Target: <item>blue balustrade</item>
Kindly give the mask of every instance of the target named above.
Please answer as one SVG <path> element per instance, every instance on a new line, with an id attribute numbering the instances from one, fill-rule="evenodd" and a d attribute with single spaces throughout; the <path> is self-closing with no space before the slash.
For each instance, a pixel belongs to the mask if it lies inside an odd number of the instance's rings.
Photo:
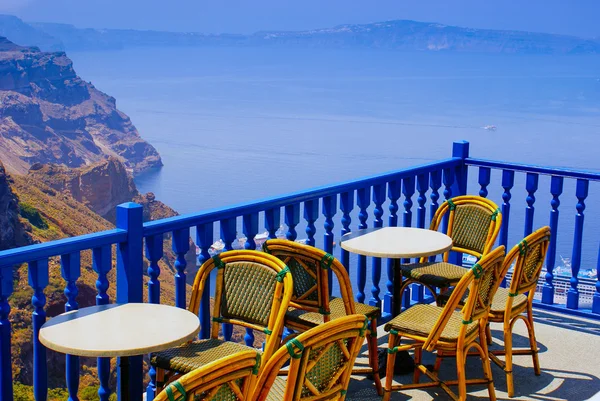
<path id="1" fill-rule="evenodd" d="M 9 296 L 12 292 L 12 268 L 23 264 L 27 268 L 32 289 L 34 365 L 34 389 L 37 400 L 45 399 L 47 391 L 47 373 L 45 349 L 37 339 L 37 331 L 45 320 L 45 301 L 43 291 L 48 285 L 48 258 L 60 256 L 68 310 L 77 308 L 76 282 L 79 277 L 79 255 L 81 251 L 92 250 L 97 292 L 96 303 L 100 305 L 109 303 L 107 292 L 109 285 L 107 275 L 112 267 L 111 247 L 116 244 L 116 303 L 143 302 L 143 255 L 148 258 L 148 302 L 159 303 L 161 299 L 159 260 L 163 257 L 163 236 L 171 232 L 176 271 L 175 280 L 176 306 L 186 308 L 186 255 L 189 250 L 190 228 L 195 227 L 198 265 L 209 259 L 214 238 L 215 221 L 219 223 L 225 251 L 231 249 L 237 235 L 237 219 L 241 218 L 246 249 L 256 249 L 255 238 L 259 231 L 259 216 L 264 213 L 264 226 L 270 238 L 275 238 L 281 223 L 281 211 L 283 207 L 288 239 L 296 240 L 301 206 L 306 224 L 307 244 L 314 244 L 319 211 L 324 215 L 324 249 L 332 253 L 334 242 L 334 221 L 339 202 L 341 236 L 353 230 L 351 213 L 358 208 L 357 229 L 368 228 L 369 208 L 373 207 L 373 227 L 384 226 L 384 204 L 388 201 L 389 214 L 385 222 L 389 226 L 398 226 L 399 199 L 403 195 L 402 224 L 411 227 L 414 205 L 415 227 L 426 227 L 426 211 L 432 217 L 439 206 L 442 191 L 444 199 L 472 192 L 467 191 L 468 171 L 471 166 L 478 169 L 475 193 L 487 197 L 494 187 L 492 170 L 501 171 L 503 225 L 499 243 L 510 246 L 509 222 L 515 218 L 510 212 L 516 174 L 525 175 L 526 205 L 523 222 L 526 234 L 534 229 L 534 206 L 538 183 L 539 175 L 549 175 L 551 200 L 549 206 L 552 237 L 542 289 L 542 301 L 534 303 L 539 307 L 600 319 L 600 282 L 577 278 L 582 266 L 584 213 L 590 181 L 600 181 L 600 173 L 470 158 L 468 142 L 458 142 L 453 145 L 452 157 L 419 166 L 261 200 L 143 223 L 141 206 L 129 202 L 117 207 L 117 229 L 19 248 L 0 252 L 0 399 L 12 401 L 11 337 Z M 563 181 L 576 180 L 576 210 L 573 241 L 570 287 L 566 295 L 566 305 L 557 304 L 557 282 L 565 280 L 554 276 L 557 246 L 560 197 L 563 193 Z M 381 261 L 375 258 L 371 266 L 369 303 L 380 306 L 383 302 L 384 320 L 391 316 L 393 265 L 388 259 L 385 293 L 381 300 Z M 143 391 L 142 360 L 141 356 L 128 358 L 131 369 L 127 388 L 122 380 L 120 361 L 118 371 L 118 391 L 128 391 L 131 399 L 140 399 Z M 359 302 L 365 302 L 368 271 L 366 256 L 358 256 L 356 266 L 356 297 Z M 200 337 L 207 338 L 210 333 L 210 283 L 208 283 L 198 310 L 201 327 Z M 99 399 L 106 401 L 110 395 L 109 382 L 110 367 L 108 358 L 98 358 L 98 371 L 100 383 Z M 68 356 L 66 386 L 74 400 L 78 387 L 78 363 Z M 152 399 L 156 373 L 150 369 L 150 383 L 146 391 L 148 401 Z M 340 259 L 347 269 L 351 268 L 350 253 L 340 249 Z M 249 331 L 244 338 L 249 345 L 255 340 Z M 588 298 L 582 310 L 583 285 Z M 593 289 L 591 307 L 587 306 L 590 299 L 589 287 Z M 417 299 L 422 299 L 422 293 L 413 291 Z M 600 271 L 600 254 L 595 268 Z M 231 335 L 224 329 L 225 338 Z"/>
<path id="2" fill-rule="evenodd" d="M 415 178 L 412 176 L 402 179 L 402 193 L 404 196 L 404 200 L 403 205 L 404 209 L 403 214 L 403 227 L 412 227 L 412 211 L 411 209 L 413 205 L 412 197 L 415 192 Z M 411 295 L 413 288 L 407 287 L 403 294 L 404 297 L 402 301 L 402 305 L 410 305 Z M 409 258 L 402 259 L 402 263 L 411 263 Z"/>
<path id="3" fill-rule="evenodd" d="M 236 218 L 227 218 L 220 221 L 221 234 L 221 238 L 224 244 L 223 251 L 229 251 L 233 249 L 232 244 L 236 237 Z M 222 325 L 223 337 L 228 341 L 231 339 L 233 331 L 233 327 L 230 323 L 226 323 Z"/>
<path id="4" fill-rule="evenodd" d="M 428 174 L 423 173 L 418 175 L 417 174 L 416 187 L 418 193 L 417 200 L 416 227 L 419 228 L 425 228 L 426 211 L 427 209 L 425 204 L 427 200 L 426 193 L 428 189 L 428 184 L 429 178 Z M 425 294 L 425 287 L 420 284 L 414 284 L 412 287 L 412 299 L 417 302 L 423 302 Z M 419 263 L 419 257 L 414 261 Z"/>

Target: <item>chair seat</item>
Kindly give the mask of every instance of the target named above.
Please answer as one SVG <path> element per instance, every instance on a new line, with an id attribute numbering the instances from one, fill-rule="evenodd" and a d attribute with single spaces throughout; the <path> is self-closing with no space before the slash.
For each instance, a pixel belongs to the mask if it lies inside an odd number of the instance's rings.
<path id="1" fill-rule="evenodd" d="M 231 355 L 241 351 L 250 350 L 256 351 L 257 350 L 242 344 L 216 339 L 209 339 L 205 340 L 199 340 L 152 354 L 150 360 L 151 365 L 160 368 L 185 374 L 193 370 L 223 357 Z"/>
<path id="2" fill-rule="evenodd" d="M 509 296 L 509 288 L 499 287 L 493 299 L 489 316 L 490 320 L 503 320 L 503 316 L 505 311 L 506 303 Z M 513 298 L 512 311 L 514 313 L 520 312 L 524 310 L 527 302 L 527 296 L 523 294 L 519 294 Z"/>
<path id="3" fill-rule="evenodd" d="M 289 308 L 285 316 L 286 320 L 302 325 L 313 327 L 324 323 L 323 316 L 321 313 L 315 312 L 310 312 L 294 308 Z M 329 305 L 331 314 L 330 315 L 331 321 L 347 315 L 342 298 L 331 297 Z M 357 302 L 354 302 L 356 313 L 365 315 L 370 319 L 372 319 L 380 316 L 381 312 L 379 308 Z"/>
<path id="4" fill-rule="evenodd" d="M 277 376 L 271 387 L 265 401 L 284 401 L 285 388 L 287 382 L 285 378 L 280 376 Z"/>
<path id="5" fill-rule="evenodd" d="M 392 329 L 397 330 L 401 336 L 409 335 L 423 337 L 427 337 L 445 308 L 430 304 L 416 304 L 407 309 L 386 324 L 383 328 L 388 332 Z M 451 316 L 442 333 L 440 340 L 446 342 L 456 342 L 458 338 L 459 332 L 463 324 L 462 315 L 459 311 L 454 311 Z M 467 325 L 466 338 L 478 331 L 478 322 L 476 321 Z"/>
<path id="6" fill-rule="evenodd" d="M 443 288 L 454 285 L 459 282 L 468 269 L 464 268 L 460 266 L 445 262 L 428 262 L 424 263 L 417 263 L 401 265 L 401 268 L 403 276 L 420 282 L 425 284 Z"/>

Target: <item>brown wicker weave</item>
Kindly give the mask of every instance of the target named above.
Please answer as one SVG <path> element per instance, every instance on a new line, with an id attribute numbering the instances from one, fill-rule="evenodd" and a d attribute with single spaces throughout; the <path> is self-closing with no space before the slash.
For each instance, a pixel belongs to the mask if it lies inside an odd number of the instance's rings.
<path id="1" fill-rule="evenodd" d="M 247 401 L 253 392 L 261 361 L 260 354 L 256 351 L 244 350 L 207 364 L 183 376 L 170 384 L 160 393 L 156 396 L 155 401 L 168 401 L 172 399 L 176 401 Z"/>
<path id="2" fill-rule="evenodd" d="M 390 400 L 391 391 L 436 386 L 441 386 L 453 399 L 466 400 L 466 384 L 487 384 L 489 399 L 496 400 L 485 333 L 488 316 L 494 295 L 502 279 L 504 249 L 502 245 L 483 257 L 478 263 L 463 276 L 454 289 L 445 307 L 419 304 L 409 308 L 386 324 L 384 329 L 390 333 L 388 343 L 388 358 L 385 385 L 384 400 Z M 414 349 L 415 369 L 412 384 L 392 386 L 396 352 Z M 484 378 L 467 380 L 465 376 L 465 357 L 473 346 L 478 351 L 483 363 Z M 441 381 L 437 372 L 443 356 L 456 355 L 458 381 Z M 422 349 L 428 351 L 437 351 L 437 359 L 433 372 L 421 363 Z M 432 383 L 418 383 L 422 372 L 431 379 Z M 457 309 L 468 289 L 470 293 L 459 312 Z M 458 385 L 458 397 L 450 390 L 449 385 Z M 413 341 L 401 346 L 400 340 L 403 336 Z M 480 342 L 475 341 L 479 336 Z"/>
<path id="3" fill-rule="evenodd" d="M 550 239 L 550 228 L 545 226 L 530 234 L 509 252 L 505 261 L 503 274 L 505 275 L 514 262 L 514 268 L 510 288 L 501 288 L 495 295 L 489 317 L 490 322 L 503 323 L 503 330 L 504 350 L 491 352 L 489 357 L 504 370 L 507 378 L 508 397 L 514 397 L 514 385 L 512 371 L 512 355 L 531 355 L 533 360 L 534 373 L 540 376 L 540 369 L 536 337 L 535 337 L 532 307 L 535 290 L 545 259 Z M 530 344 L 529 349 L 512 349 L 512 329 L 518 319 L 524 320 L 527 328 Z M 492 340 L 491 333 L 488 325 L 488 341 Z M 498 355 L 505 355 L 505 362 L 499 360 Z"/>
<path id="4" fill-rule="evenodd" d="M 294 282 L 294 293 L 290 303 L 291 307 L 285 318 L 285 325 L 289 328 L 298 332 L 303 332 L 323 323 L 345 316 L 357 313 L 366 315 L 369 319 L 370 334 L 368 340 L 369 369 L 357 368 L 353 373 L 366 373 L 373 376 L 378 394 L 382 395 L 382 390 L 378 367 L 379 363 L 377 343 L 377 320 L 381 314 L 380 309 L 375 307 L 355 302 L 349 277 L 346 269 L 336 258 L 317 248 L 291 241 L 276 239 L 271 239 L 264 243 L 263 250 L 279 258 L 287 264 L 290 268 Z M 340 284 L 341 298 L 329 297 L 329 274 L 331 270 Z"/>
<path id="5" fill-rule="evenodd" d="M 206 364 L 244 350 L 255 350 L 245 345 L 224 341 L 218 338 L 220 327 L 223 323 L 229 323 L 264 332 L 266 336 L 264 351 L 262 357 L 266 362 L 279 346 L 286 312 L 292 295 L 293 287 L 292 278 L 286 265 L 278 258 L 261 252 L 245 250 L 225 252 L 205 262 L 200 268 L 196 276 L 188 310 L 198 314 L 202 294 L 212 271 L 217 268 L 214 308 L 212 314 L 211 339 L 199 340 L 184 344 L 178 347 L 152 354 L 150 361 L 157 369 L 157 388 L 181 374 L 187 373 Z"/>
<path id="6" fill-rule="evenodd" d="M 359 352 L 367 332 L 368 320 L 364 315 L 355 314 L 340 318 L 316 327 L 300 334 L 278 350 L 266 364 L 259 376 L 252 400 L 259 401 L 344 400 L 348 386 L 354 362 Z M 287 380 L 283 380 L 278 374 L 282 367 L 289 362 L 289 369 Z"/>
<path id="7" fill-rule="evenodd" d="M 449 251 L 466 253 L 480 258 L 491 250 L 496 239 L 501 225 L 502 217 L 497 205 L 484 197 L 465 195 L 446 200 L 437 210 L 431 222 L 430 229 L 435 231 L 439 230 L 445 217 L 449 220 L 446 234 L 452 238 L 453 242 L 452 248 L 444 254 L 442 262 L 430 262 L 425 258 L 421 258 L 420 263 L 400 265 L 403 276 L 407 278 L 402 284 L 395 295 L 396 299 L 401 300 L 403 291 L 411 284 L 420 283 L 427 287 L 437 299 L 435 287 L 440 288 L 442 293 L 445 289 L 458 283 L 467 270 L 461 267 L 448 263 Z"/>

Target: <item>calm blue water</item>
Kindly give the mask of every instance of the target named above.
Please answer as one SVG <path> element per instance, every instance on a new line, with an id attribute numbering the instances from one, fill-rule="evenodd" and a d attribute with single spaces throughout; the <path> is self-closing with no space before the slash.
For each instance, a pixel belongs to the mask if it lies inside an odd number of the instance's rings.
<path id="1" fill-rule="evenodd" d="M 79 75 L 116 98 L 118 107 L 130 116 L 143 137 L 158 149 L 166 166 L 135 179 L 141 192 L 149 191 L 183 214 L 393 170 L 450 156 L 452 141 L 463 139 L 471 141 L 471 156 L 537 164 L 600 170 L 598 155 L 600 127 L 600 56 L 535 56 L 396 53 L 373 51 L 343 51 L 208 48 L 202 49 L 152 49 L 70 54 Z M 595 268 L 600 234 L 600 195 L 597 183 L 591 183 L 587 202 L 583 268 Z M 575 210 L 574 182 L 566 181 L 561 207 L 559 255 L 570 258 Z M 523 237 L 524 177 L 518 176 L 513 195 L 511 243 Z M 549 210 L 549 180 L 541 176 L 536 205 L 536 225 L 546 224 Z M 490 188 L 490 198 L 501 203 L 499 172 Z M 478 191 L 476 170 L 471 171 L 470 193 Z M 481 128 L 487 125 L 498 126 L 495 132 Z"/>

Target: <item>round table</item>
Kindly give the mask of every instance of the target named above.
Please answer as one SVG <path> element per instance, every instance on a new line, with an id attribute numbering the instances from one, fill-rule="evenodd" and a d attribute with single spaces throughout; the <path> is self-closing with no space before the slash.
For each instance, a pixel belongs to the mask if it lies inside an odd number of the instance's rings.
<path id="1" fill-rule="evenodd" d="M 89 307 L 61 314 L 47 321 L 39 331 L 39 341 L 48 348 L 65 354 L 92 357 L 120 357 L 122 392 L 120 400 L 127 400 L 130 392 L 122 390 L 128 388 L 129 364 L 127 357 L 155 352 L 173 347 L 195 338 L 199 331 L 199 320 L 198 316 L 184 309 L 166 305 L 142 303 L 129 303 L 125 304 L 113 304 Z"/>
<path id="2" fill-rule="evenodd" d="M 407 227 L 383 227 L 358 230 L 344 235 L 341 239 L 340 244 L 343 249 L 361 255 L 394 259 L 394 275 L 393 279 L 395 295 L 401 284 L 402 276 L 396 278 L 401 258 L 416 258 L 432 256 L 443 253 L 451 249 L 453 240 L 448 236 L 437 231 L 426 229 Z M 401 312 L 401 300 L 396 300 L 392 298 L 392 312 L 394 316 Z"/>

